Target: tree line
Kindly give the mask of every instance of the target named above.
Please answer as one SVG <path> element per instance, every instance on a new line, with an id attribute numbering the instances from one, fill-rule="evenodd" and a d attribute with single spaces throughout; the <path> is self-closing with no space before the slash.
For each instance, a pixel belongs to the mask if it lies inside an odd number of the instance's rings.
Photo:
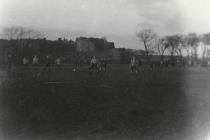
<path id="1" fill-rule="evenodd" d="M 39 61 L 45 61 L 40 58 L 45 58 L 47 54 L 48 55 L 51 55 L 55 57 L 60 57 L 64 55 L 64 54 L 69 58 L 66 58 L 66 61 L 75 61 L 73 60 L 75 53 L 75 42 L 69 39 L 63 38 L 65 39 L 59 38 L 56 40 L 47 40 L 43 34 L 33 29 L 20 26 L 13 26 L 15 27 L 10 27 L 4 28 L 1 36 L 0 43 L 0 50 L 1 64 L 3 63 L 7 63 L 7 60 L 6 60 L 8 56 L 12 55 L 12 59 L 14 64 L 20 64 L 22 61 L 23 57 L 27 57 L 28 59 L 32 59 L 34 55 L 36 55 L 40 57 Z"/>
<path id="2" fill-rule="evenodd" d="M 202 60 L 205 60 L 207 57 L 207 50 L 208 50 L 207 46 L 210 45 L 210 33 L 199 35 L 195 33 L 190 33 L 186 35 L 178 34 L 165 36 L 163 37 L 158 36 L 152 29 L 142 29 L 136 34 L 139 39 L 143 43 L 145 51 L 145 55 L 148 59 L 148 61 L 153 54 L 157 54 L 161 56 L 162 62 L 167 52 L 171 57 L 171 60 L 173 60 L 175 55 L 180 57 L 182 60 L 183 56 L 187 56 L 188 60 L 192 60 L 196 62 L 198 59 L 198 49 L 199 45 L 201 48 L 200 52 L 202 56 Z"/>
<path id="3" fill-rule="evenodd" d="M 181 34 L 169 35 L 161 37 L 151 29 L 142 29 L 136 34 L 138 38 L 142 43 L 144 47 L 144 54 L 148 61 L 152 61 L 151 58 L 154 55 L 159 55 L 162 62 L 166 55 L 170 55 L 172 62 L 178 55 L 182 62 L 183 57 L 193 61 L 198 61 L 198 47 L 201 46 L 200 51 L 202 60 L 207 60 L 207 53 L 208 49 L 207 46 L 210 45 L 210 33 L 199 35 L 195 33 L 190 33 L 185 35 Z M 1 47 L 2 46 L 7 46 L 9 54 L 12 50 L 14 54 L 18 54 L 14 60 L 20 62 L 22 58 L 26 56 L 41 55 L 51 54 L 54 56 L 60 56 L 65 53 L 69 62 L 76 58 L 84 56 L 80 54 L 76 54 L 76 46 L 75 42 L 71 40 L 58 38 L 58 40 L 54 41 L 46 40 L 43 34 L 37 31 L 32 29 L 19 26 L 20 27 L 12 27 L 4 28 L 2 36 L 5 40 L 9 40 L 9 44 L 6 45 L 1 43 Z M 128 63 L 131 55 L 132 57 L 132 52 L 124 48 L 119 49 L 121 55 L 120 55 L 122 63 Z M 0 48 L 2 53 L 6 51 L 2 51 L 2 47 Z"/>

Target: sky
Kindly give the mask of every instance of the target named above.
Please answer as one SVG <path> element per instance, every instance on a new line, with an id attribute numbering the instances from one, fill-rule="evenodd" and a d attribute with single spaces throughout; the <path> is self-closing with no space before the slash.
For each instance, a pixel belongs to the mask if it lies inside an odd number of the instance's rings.
<path id="1" fill-rule="evenodd" d="M 173 34 L 186 34 L 191 32 L 195 32 L 200 34 L 210 32 L 210 0 L 0 0 L 0 33 L 4 27 L 21 26 L 34 29 L 39 31 L 46 37 L 53 40 L 59 37 L 65 37 L 69 39 L 74 39 L 79 36 L 94 37 L 106 37 L 108 41 L 112 41 L 115 42 L 116 47 L 121 47 L 137 49 L 142 47 L 140 40 L 136 37 L 136 33 L 142 29 L 147 28 L 153 29 L 157 34 L 161 36 Z"/>

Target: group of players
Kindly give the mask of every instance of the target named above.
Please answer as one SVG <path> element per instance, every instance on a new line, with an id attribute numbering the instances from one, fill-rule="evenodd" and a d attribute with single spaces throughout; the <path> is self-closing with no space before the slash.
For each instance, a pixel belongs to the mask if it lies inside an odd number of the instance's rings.
<path id="1" fill-rule="evenodd" d="M 108 64 L 108 60 L 105 58 L 97 59 L 96 56 L 93 56 L 90 60 L 90 61 L 89 65 L 88 70 L 90 74 L 94 73 L 105 72 L 107 71 Z M 52 66 L 54 63 L 58 71 L 59 70 L 61 69 L 62 58 L 61 57 L 57 57 L 53 63 L 52 58 L 50 55 L 47 55 L 45 59 L 45 62 L 44 69 L 50 72 L 52 68 Z M 130 62 L 129 69 L 131 73 L 138 73 L 138 62 L 135 56 L 132 56 Z M 40 62 L 38 61 L 40 61 L 37 55 L 34 55 L 31 62 L 33 66 L 38 66 Z M 22 62 L 23 66 L 27 67 L 30 63 L 29 59 L 27 57 L 23 57 Z M 79 65 L 77 64 L 75 64 L 75 68 L 74 66 L 73 70 L 75 72 L 79 70 Z"/>
<path id="2" fill-rule="evenodd" d="M 39 59 L 37 55 L 35 55 L 32 60 L 32 64 L 35 66 L 37 66 L 39 63 Z M 46 66 L 51 66 L 52 61 L 49 55 L 47 55 L 46 58 Z M 28 66 L 29 64 L 29 59 L 25 57 L 22 59 L 22 63 L 24 66 Z M 61 65 L 61 58 L 59 57 L 55 60 L 55 64 L 59 66 Z"/>
<path id="3" fill-rule="evenodd" d="M 92 74 L 95 70 L 97 74 L 98 73 L 101 71 L 102 71 L 106 72 L 107 68 L 108 62 L 106 58 L 103 58 L 99 60 L 94 56 L 91 58 L 89 69 L 88 67 L 89 71 L 90 74 Z M 136 73 L 137 75 L 138 71 L 138 63 L 137 59 L 133 56 L 131 59 L 129 68 L 131 73 Z"/>

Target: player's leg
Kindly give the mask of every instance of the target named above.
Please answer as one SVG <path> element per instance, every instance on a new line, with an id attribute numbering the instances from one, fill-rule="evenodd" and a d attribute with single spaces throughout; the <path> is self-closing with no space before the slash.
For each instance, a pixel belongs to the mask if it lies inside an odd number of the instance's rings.
<path id="1" fill-rule="evenodd" d="M 7 67 L 7 71 L 10 75 L 12 68 L 12 64 L 13 63 L 9 62 Z"/>
<path id="2" fill-rule="evenodd" d="M 90 74 L 92 74 L 93 64 L 90 64 L 89 69 L 88 67 L 89 73 Z"/>
<path id="3" fill-rule="evenodd" d="M 97 71 L 98 73 L 102 71 L 103 71 L 103 64 L 98 64 L 97 67 Z"/>
<path id="4" fill-rule="evenodd" d="M 130 66 L 130 73 L 132 73 L 133 66 Z"/>
<path id="5" fill-rule="evenodd" d="M 93 64 L 93 71 L 99 72 L 98 71 L 98 65 L 97 64 Z"/>
<path id="6" fill-rule="evenodd" d="M 103 68 L 104 66 L 104 70 L 106 73 L 106 69 L 107 65 L 105 63 L 104 65 Z"/>
<path id="7" fill-rule="evenodd" d="M 56 72 L 60 72 L 60 64 L 57 64 L 56 67 Z"/>
<path id="8" fill-rule="evenodd" d="M 135 66 L 135 73 L 138 74 L 138 68 L 139 67 Z"/>
<path id="9" fill-rule="evenodd" d="M 101 68 L 100 64 L 96 64 L 95 68 L 96 66 L 96 71 L 98 74 L 101 70 Z"/>

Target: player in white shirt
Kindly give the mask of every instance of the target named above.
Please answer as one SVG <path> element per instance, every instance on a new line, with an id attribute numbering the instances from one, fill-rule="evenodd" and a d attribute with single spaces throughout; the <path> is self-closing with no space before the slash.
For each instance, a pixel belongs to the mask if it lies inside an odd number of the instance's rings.
<path id="1" fill-rule="evenodd" d="M 27 66 L 29 63 L 29 61 L 25 56 L 22 61 L 24 66 Z"/>
<path id="2" fill-rule="evenodd" d="M 61 67 L 61 58 L 59 56 L 55 61 L 56 63 L 57 71 L 60 71 Z"/>
<path id="3" fill-rule="evenodd" d="M 38 65 L 38 61 L 39 61 L 38 57 L 35 55 L 33 58 L 33 65 L 37 66 Z"/>

